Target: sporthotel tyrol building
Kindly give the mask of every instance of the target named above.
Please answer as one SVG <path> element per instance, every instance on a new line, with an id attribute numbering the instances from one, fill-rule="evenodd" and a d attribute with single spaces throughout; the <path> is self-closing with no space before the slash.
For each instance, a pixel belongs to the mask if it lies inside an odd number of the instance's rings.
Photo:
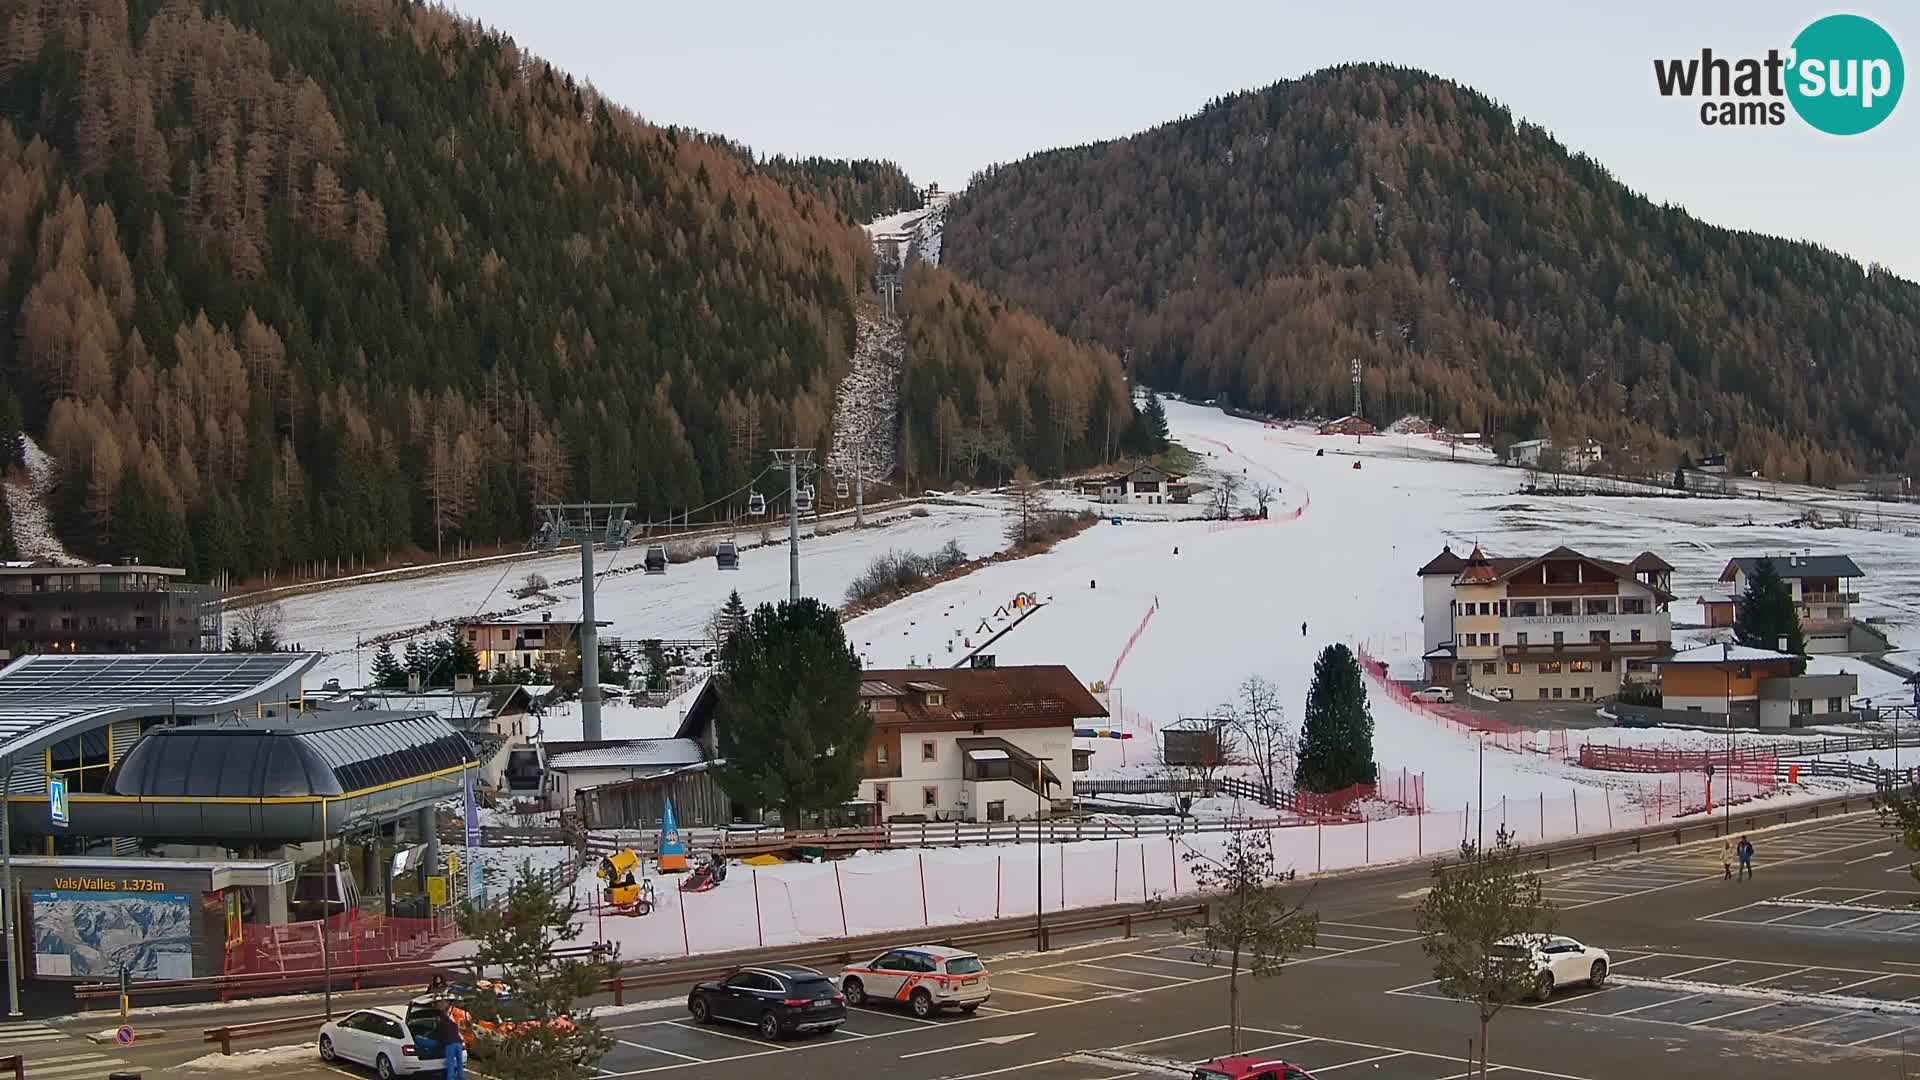
<path id="1" fill-rule="evenodd" d="M 1446 548 L 1417 572 L 1422 584 L 1427 671 L 1430 681 L 1444 685 L 1464 684 L 1485 690 L 1509 688 L 1516 698 L 1547 700 L 1590 700 L 1614 695 L 1629 677 L 1653 678 L 1653 661 L 1671 655 L 1671 564 L 1648 551 L 1622 563 L 1590 556 L 1563 546 L 1537 556 L 1489 558 L 1477 544 L 1465 559 Z"/>

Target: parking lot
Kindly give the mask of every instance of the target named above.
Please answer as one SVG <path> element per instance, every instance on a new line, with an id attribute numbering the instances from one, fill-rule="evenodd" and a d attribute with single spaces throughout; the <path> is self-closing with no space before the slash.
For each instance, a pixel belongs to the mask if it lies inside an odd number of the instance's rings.
<path id="1" fill-rule="evenodd" d="M 1518 1004 L 1510 1007 L 1708 1031 L 1760 1033 L 1848 1048 L 1908 1039 L 1920 1047 L 1920 967 L 1910 974 L 1882 969 L 1840 968 L 1681 953 L 1637 953 L 1615 950 L 1612 979 L 1602 989 L 1563 989 L 1547 1002 Z M 1395 989 L 1389 993 L 1446 999 L 1432 981 Z M 1835 1002 L 1856 1001 L 1852 1007 Z"/>
<path id="2" fill-rule="evenodd" d="M 1542 883 L 1557 905 L 1557 930 L 1611 951 L 1614 971 L 1603 990 L 1564 989 L 1549 1001 L 1508 1008 L 1490 1030 L 1494 1073 L 1507 1076 L 1586 1080 L 1737 1075 L 1743 1080 L 1801 1080 L 1810 1067 L 1839 1080 L 1881 1080 L 1919 1069 L 1920 995 L 1920 951 L 1888 946 L 1911 934 L 1911 884 L 1886 873 L 1908 858 L 1867 814 L 1756 831 L 1757 871 L 1752 881 L 1724 881 L 1717 841 L 1647 851 L 1545 870 Z M 605 1010 L 601 1023 L 616 1043 L 598 1065 L 602 1077 L 662 1075 L 702 1080 L 766 1080 L 769 1075 L 903 1076 L 945 1080 L 1104 1080 L 1160 1074 L 1109 1055 L 1154 1055 L 1184 1068 L 1227 1052 L 1225 972 L 1190 938 L 1161 924 L 1156 935 L 1034 952 L 986 953 L 994 996 L 977 1014 L 920 1020 L 890 1008 L 861 1008 L 834 1034 L 766 1043 L 745 1027 L 695 1025 L 684 1010 L 685 987 L 661 987 L 656 1002 Z M 1296 1062 L 1322 1077 L 1392 1080 L 1465 1080 L 1473 1010 L 1438 993 L 1412 924 L 1429 875 L 1422 867 L 1300 883 L 1296 896 L 1321 913 L 1320 943 L 1274 978 L 1241 981 L 1245 1047 Z M 175 1067 L 204 1047 L 144 1042 L 131 1054 L 97 1046 L 60 1047 L 63 1060 L 29 1068 L 29 1080 L 87 1080 L 107 1058 L 133 1058 L 152 1075 L 215 1075 Z M 304 1051 L 269 1070 L 280 1080 L 333 1080 L 354 1070 L 328 1068 Z"/>
<path id="3" fill-rule="evenodd" d="M 847 1023 L 830 1034 L 769 1044 L 744 1027 L 693 1024 L 679 1003 L 652 1013 L 610 1021 L 605 1027 L 617 1044 L 600 1063 L 605 1076 L 640 1075 L 775 1055 L 808 1054 L 839 1044 L 897 1038 L 916 1042 L 897 1051 L 901 1061 L 947 1054 L 965 1048 L 976 1037 L 970 1029 L 988 1021 L 1016 1019 L 1085 1003 L 1116 1002 L 1151 1010 L 1163 992 L 1177 992 L 1221 979 L 1222 969 L 1209 963 L 1206 949 L 1169 934 L 1166 939 L 1104 944 L 1083 949 L 995 961 L 992 966 L 993 998 L 972 1017 L 948 1013 L 926 1021 L 885 1005 L 850 1010 Z M 1405 930 L 1328 922 L 1321 930 L 1320 944 L 1292 963 L 1306 964 L 1407 945 L 1417 938 Z M 938 1043 L 931 1050 L 917 1046 L 922 1039 Z"/>

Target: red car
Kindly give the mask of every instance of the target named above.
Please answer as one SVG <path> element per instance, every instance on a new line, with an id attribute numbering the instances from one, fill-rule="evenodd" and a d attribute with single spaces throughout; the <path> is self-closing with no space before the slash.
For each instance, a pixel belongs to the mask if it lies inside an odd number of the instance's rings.
<path id="1" fill-rule="evenodd" d="M 1281 1060 L 1250 1055 L 1223 1057 L 1200 1065 L 1193 1071 L 1193 1080 L 1316 1080 L 1306 1069 Z"/>

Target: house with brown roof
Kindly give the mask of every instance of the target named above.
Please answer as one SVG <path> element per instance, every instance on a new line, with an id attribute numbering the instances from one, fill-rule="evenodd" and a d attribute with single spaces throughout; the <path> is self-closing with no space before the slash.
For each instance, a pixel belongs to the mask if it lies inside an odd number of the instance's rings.
<path id="1" fill-rule="evenodd" d="M 1446 549 L 1420 569 L 1428 680 L 1443 685 L 1465 684 L 1485 690 L 1508 689 L 1517 697 L 1545 700 L 1588 700 L 1616 695 L 1623 681 L 1635 676 L 1653 677 L 1653 661 L 1671 655 L 1671 564 L 1649 551 L 1624 562 L 1590 556 L 1561 545 L 1539 556 L 1491 558 L 1477 544 L 1465 559 Z"/>
<path id="2" fill-rule="evenodd" d="M 1060 664 L 946 669 L 867 669 L 859 695 L 876 722 L 867 752 L 859 799 L 874 803 L 879 819 L 922 816 L 930 820 L 996 821 L 1030 818 L 1069 797 L 1076 722 L 1110 715 L 1070 670 Z"/>

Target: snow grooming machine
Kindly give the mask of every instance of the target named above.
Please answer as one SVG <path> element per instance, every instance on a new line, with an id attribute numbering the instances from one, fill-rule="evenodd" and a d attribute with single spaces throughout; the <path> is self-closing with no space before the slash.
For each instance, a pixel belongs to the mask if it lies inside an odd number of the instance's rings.
<path id="1" fill-rule="evenodd" d="M 679 888 L 682 893 L 693 893 L 709 891 L 723 882 L 726 875 L 726 858 L 718 853 L 697 854 L 694 859 L 698 860 L 690 875 L 680 883 Z"/>

